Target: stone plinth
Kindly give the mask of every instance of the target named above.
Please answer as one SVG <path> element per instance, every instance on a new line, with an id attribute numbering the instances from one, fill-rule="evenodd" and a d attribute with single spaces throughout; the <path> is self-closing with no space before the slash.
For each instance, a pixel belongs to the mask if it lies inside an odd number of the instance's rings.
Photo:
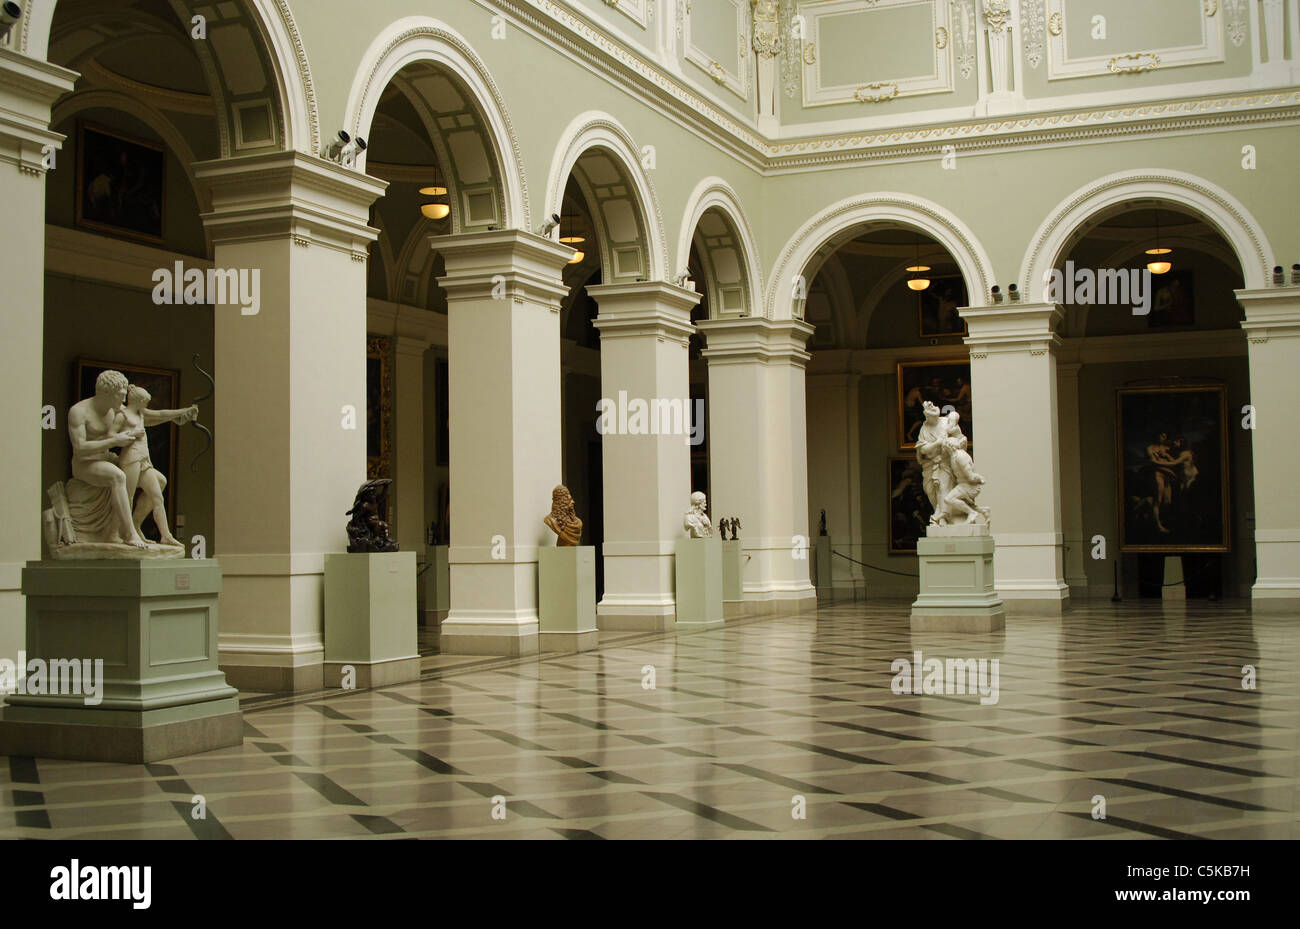
<path id="1" fill-rule="evenodd" d="M 236 693 L 218 667 L 218 596 L 223 578 L 217 560 L 169 559 L 165 560 L 29 562 L 23 571 L 22 588 L 26 601 L 26 663 L 38 659 L 47 670 L 41 693 L 9 693 L 0 723 L 0 754 L 83 760 L 144 763 L 241 744 L 243 728 Z M 52 688 L 55 668 L 61 668 L 62 687 Z M 83 673 L 75 675 L 69 663 L 75 661 Z M 34 690 L 34 674 L 22 686 Z"/>
<path id="2" fill-rule="evenodd" d="M 592 545 L 538 548 L 539 592 L 538 600 L 539 620 L 539 650 L 565 652 L 583 651 L 595 647 L 598 640 L 595 591 L 595 549 Z"/>
<path id="3" fill-rule="evenodd" d="M 991 632 L 1005 628 L 1005 609 L 995 591 L 993 562 L 994 542 L 986 526 L 980 525 L 930 526 L 926 536 L 917 540 L 920 571 L 920 592 L 911 611 L 911 629 L 917 632 Z"/>
<path id="4" fill-rule="evenodd" d="M 445 545 L 428 546 L 427 555 L 428 564 L 421 578 L 424 586 L 425 604 L 421 622 L 436 628 L 448 615 L 450 604 L 450 573 L 448 557 L 449 548 Z"/>
<path id="5" fill-rule="evenodd" d="M 746 557 L 740 540 L 724 540 L 722 544 L 722 590 L 724 619 L 739 617 L 745 613 L 745 601 L 743 585 L 743 579 Z"/>
<path id="6" fill-rule="evenodd" d="M 345 668 L 350 665 L 354 673 L 352 682 L 356 688 L 366 688 L 418 679 L 420 670 L 417 639 L 417 610 L 415 581 L 416 553 L 414 552 L 326 554 L 324 566 L 325 592 L 323 683 L 328 687 L 345 686 Z"/>
<path id="7" fill-rule="evenodd" d="M 676 625 L 680 628 L 697 629 L 720 625 L 724 622 L 723 593 L 722 542 L 715 538 L 682 539 L 677 542 L 675 564 Z"/>

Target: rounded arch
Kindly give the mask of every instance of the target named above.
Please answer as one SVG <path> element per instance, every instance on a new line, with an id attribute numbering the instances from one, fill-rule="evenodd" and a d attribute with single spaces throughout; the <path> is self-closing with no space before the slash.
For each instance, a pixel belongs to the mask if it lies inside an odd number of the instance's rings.
<path id="1" fill-rule="evenodd" d="M 721 273 L 729 279 L 709 281 L 720 293 L 710 295 L 710 304 L 716 316 L 729 304 L 723 291 L 734 289 L 738 283 L 743 290 L 739 304 L 745 313 L 751 314 L 758 310 L 763 292 L 758 270 L 758 253 L 752 228 L 735 192 L 726 181 L 718 177 L 709 177 L 699 182 L 689 197 L 679 235 L 672 275 L 676 277 L 688 268 L 692 243 L 696 241 L 701 221 L 710 210 L 720 212 L 734 242 L 716 246 L 723 252 L 732 251 L 734 259 L 724 255 L 708 255 L 715 250 L 707 244 L 710 236 L 705 235 L 700 250 L 705 254 L 715 278 Z M 728 275 L 724 270 L 732 263 L 736 269 Z"/>
<path id="2" fill-rule="evenodd" d="M 667 280 L 667 251 L 662 216 L 651 179 L 642 166 L 641 155 L 630 134 L 610 115 L 596 110 L 578 115 L 561 134 L 552 160 L 545 201 L 545 216 L 562 212 L 563 197 L 569 178 L 577 170 L 579 184 L 588 200 L 597 235 L 610 247 L 600 249 L 603 280 L 607 283 L 631 280 Z M 594 150 L 606 156 L 609 178 L 585 177 L 578 164 L 590 158 Z M 634 232 L 634 238 L 627 238 L 625 232 Z M 616 192 L 619 187 L 626 187 L 624 194 Z"/>
<path id="3" fill-rule="evenodd" d="M 1132 200 L 1163 199 L 1192 210 L 1218 231 L 1231 246 L 1241 267 L 1246 289 L 1265 288 L 1272 252 L 1261 226 L 1238 200 L 1207 180 L 1186 173 L 1156 169 L 1143 169 L 1111 174 L 1082 187 L 1066 198 L 1051 212 L 1037 230 L 1023 259 L 1020 271 L 1020 288 L 1028 301 L 1042 300 L 1043 276 L 1055 266 L 1072 236 L 1091 219 L 1109 209 Z"/>
<path id="4" fill-rule="evenodd" d="M 287 0 L 242 0 L 238 3 L 222 5 L 220 22 L 232 28 L 245 28 L 262 54 L 261 64 L 271 72 L 267 85 L 275 87 L 270 100 L 234 94 L 221 83 L 220 50 L 212 43 L 201 43 L 197 50 L 219 107 L 217 117 L 223 157 L 243 151 L 266 147 L 260 138 L 243 136 L 244 114 L 248 114 L 247 127 L 260 126 L 260 113 L 269 106 L 270 124 L 279 128 L 276 139 L 267 141 L 280 150 L 298 149 L 312 154 L 319 150 L 319 120 L 309 63 Z M 46 61 L 58 0 L 24 0 L 24 14 L 16 25 L 12 45 L 24 54 Z M 188 29 L 191 21 L 176 0 L 168 0 L 183 25 Z M 231 68 L 247 70 L 250 61 L 242 56 L 238 64 L 228 63 Z"/>
<path id="5" fill-rule="evenodd" d="M 470 143 L 463 150 L 466 156 L 483 163 L 474 166 L 485 173 L 457 177 L 452 164 L 441 165 L 448 176 L 448 191 L 463 204 L 474 195 L 474 185 L 492 190 L 496 215 L 483 223 L 506 228 L 530 228 L 527 198 L 527 186 L 518 142 L 501 93 L 481 59 L 464 38 L 448 26 L 430 17 L 413 16 L 397 20 L 379 33 L 367 49 L 353 78 L 346 109 L 346 128 L 355 135 L 368 136 L 383 91 L 404 68 L 418 63 L 432 66 L 452 78 L 457 91 L 468 96 L 467 104 L 479 122 L 481 158 Z M 459 210 L 452 209 L 453 232 L 466 225 Z M 365 151 L 358 156 L 358 170 L 365 170 Z M 437 151 L 442 152 L 442 139 L 434 140 Z"/>
<path id="6" fill-rule="evenodd" d="M 971 306 L 985 305 L 994 277 L 988 254 L 968 227 L 948 210 L 929 200 L 902 193 L 884 192 L 847 198 L 826 208 L 805 222 L 783 248 L 771 276 L 767 293 L 765 315 L 774 319 L 786 319 L 794 315 L 795 302 L 792 298 L 796 276 L 807 272 L 821 248 L 836 236 L 858 226 L 884 222 L 908 226 L 928 234 L 948 251 L 966 281 Z"/>

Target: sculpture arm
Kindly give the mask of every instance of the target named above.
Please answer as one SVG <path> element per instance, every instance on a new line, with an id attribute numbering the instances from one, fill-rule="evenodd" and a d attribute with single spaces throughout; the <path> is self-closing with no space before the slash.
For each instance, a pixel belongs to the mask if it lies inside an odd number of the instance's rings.
<path id="1" fill-rule="evenodd" d="M 142 418 L 145 426 L 153 426 L 165 422 L 174 422 L 185 424 L 198 418 L 198 405 L 193 405 L 187 408 L 175 410 L 155 410 L 147 408 L 142 410 Z"/>
<path id="2" fill-rule="evenodd" d="M 89 455 L 127 445 L 139 437 L 134 430 L 129 432 L 112 434 L 102 439 L 91 440 L 86 438 L 84 421 L 79 417 L 70 417 L 68 429 L 70 441 L 72 445 L 74 458 L 84 458 Z M 142 428 L 139 434 L 144 434 Z"/>

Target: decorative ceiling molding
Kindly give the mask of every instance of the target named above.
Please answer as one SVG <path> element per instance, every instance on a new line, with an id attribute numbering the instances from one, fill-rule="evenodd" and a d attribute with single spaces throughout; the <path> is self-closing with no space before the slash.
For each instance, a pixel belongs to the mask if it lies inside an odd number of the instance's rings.
<path id="1" fill-rule="evenodd" d="M 1069 58 L 1069 35 L 1071 20 L 1090 13 L 1090 8 L 1072 17 L 1067 5 L 1077 0 L 1046 0 L 1049 14 L 1048 78 L 1052 80 L 1142 72 L 1160 68 L 1220 63 L 1224 61 L 1224 48 L 1222 18 L 1217 16 L 1218 1 L 1197 3 L 1193 13 L 1191 4 L 1179 5 L 1182 16 L 1196 16 L 1200 29 L 1200 41 L 1194 44 L 1170 47 L 1153 47 L 1143 41 L 1143 47 L 1118 55 L 1108 53 Z"/>
<path id="2" fill-rule="evenodd" d="M 735 20 L 733 33 L 736 37 L 735 48 L 721 60 L 715 59 L 709 50 L 696 43 L 701 31 L 693 28 L 694 17 L 692 5 L 688 3 L 685 8 L 684 19 L 684 56 L 687 61 L 704 70 L 717 83 L 736 95 L 742 100 L 748 100 L 750 81 L 751 36 L 750 0 L 697 0 L 695 1 L 731 5 L 734 9 Z"/>

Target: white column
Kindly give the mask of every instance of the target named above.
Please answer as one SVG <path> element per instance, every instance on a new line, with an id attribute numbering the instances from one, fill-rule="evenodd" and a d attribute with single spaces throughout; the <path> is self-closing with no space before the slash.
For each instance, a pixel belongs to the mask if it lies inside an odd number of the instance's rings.
<path id="1" fill-rule="evenodd" d="M 976 115 L 995 115 L 1023 111 L 1027 105 L 1019 87 L 1011 88 L 1012 73 L 1019 70 L 1013 67 L 1018 59 L 1018 43 L 1014 41 L 1014 31 L 1017 27 L 1015 12 L 1011 7 L 1012 0 L 983 0 L 981 7 L 985 33 L 987 37 L 987 84 L 981 75 L 980 88 L 981 96 L 976 106 Z M 984 51 L 981 47 L 978 57 L 983 68 Z"/>
<path id="2" fill-rule="evenodd" d="M 1079 371 L 1082 365 L 1075 363 L 1057 363 L 1060 434 L 1060 471 L 1065 580 L 1073 596 L 1087 596 L 1089 582 L 1085 566 L 1091 547 L 1091 533 L 1087 532 L 1083 523 L 1079 391 Z M 1111 547 L 1118 558 L 1118 540 L 1112 540 Z"/>
<path id="3" fill-rule="evenodd" d="M 416 551 L 419 562 L 424 560 L 425 536 L 425 478 L 424 355 L 430 344 L 425 337 L 398 335 L 395 339 L 395 368 L 393 381 L 396 430 L 393 466 L 393 507 L 396 538 L 402 551 Z"/>
<path id="4" fill-rule="evenodd" d="M 815 608 L 816 594 L 809 577 L 811 543 L 808 527 L 808 477 L 804 369 L 809 356 L 803 347 L 814 328 L 799 321 L 775 322 L 754 316 L 701 322 L 697 325 L 706 335 L 709 382 L 708 436 L 715 514 L 739 517 L 744 551 L 751 556 L 744 573 L 745 599 L 793 611 Z"/>
<path id="5" fill-rule="evenodd" d="M 1048 304 L 1013 304 L 963 309 L 961 314 L 968 324 L 975 437 L 974 450 L 976 469 L 989 481 L 980 502 L 992 509 L 991 525 L 995 541 L 995 575 L 997 591 L 1009 611 L 1059 612 L 1070 594 L 1063 577 L 1056 349 L 1060 341 L 1054 330 L 1062 314 L 1058 307 Z"/>
<path id="6" fill-rule="evenodd" d="M 506 655 L 534 654 L 538 651 L 537 548 L 554 542 L 542 521 L 550 509 L 552 488 L 561 481 L 561 422 L 559 304 L 566 292 L 560 273 L 573 251 L 549 239 L 514 229 L 432 237 L 431 244 L 444 258 L 446 274 L 438 280 L 448 299 L 449 360 L 450 610 L 440 629 L 443 653 Z"/>
<path id="7" fill-rule="evenodd" d="M 220 663 L 232 684 L 246 690 L 302 691 L 322 686 L 324 555 L 346 551 L 346 513 L 366 475 L 366 259 L 377 232 L 368 226 L 368 209 L 387 183 L 296 151 L 197 163 L 194 172 L 212 193 L 213 210 L 202 217 L 213 238 L 215 268 L 258 271 L 260 306 L 255 314 L 245 313 L 235 300 L 214 309 L 215 376 L 214 455 L 215 536 L 208 551 L 222 563 Z"/>
<path id="8" fill-rule="evenodd" d="M 1300 610 L 1300 496 L 1296 492 L 1295 472 L 1296 446 L 1293 405 L 1300 391 L 1300 287 L 1285 287 L 1266 290 L 1243 290 L 1235 292 L 1247 315 L 1243 324 L 1248 340 L 1250 387 L 1249 404 L 1254 407 L 1254 429 L 1249 432 L 1252 453 L 1255 512 L 1256 580 L 1252 590 L 1252 606 L 1257 610 L 1283 611 L 1295 616 Z M 1244 412 L 1228 408 L 1228 429 L 1241 428 Z"/>
<path id="9" fill-rule="evenodd" d="M 73 88 L 77 73 L 0 48 L 0 200 L 5 208 L 0 230 L 0 253 L 3 257 L 4 322 L 0 348 L 0 409 L 8 426 L 4 456 L 4 489 L 0 496 L 0 627 L 0 656 L 14 661 L 25 644 L 25 604 L 20 592 L 23 563 L 43 557 L 40 533 L 41 510 L 48 505 L 41 482 L 42 408 L 47 402 L 42 396 L 43 325 L 45 269 L 45 146 L 57 151 L 64 136 L 49 131 L 50 107 L 56 99 Z M 56 430 L 66 430 L 66 409 L 54 410 Z M 75 171 L 75 166 L 55 161 L 54 170 Z"/>
<path id="10" fill-rule="evenodd" d="M 808 517 L 812 533 L 819 532 L 820 510 L 826 510 L 828 534 L 837 550 L 860 559 L 862 535 L 861 514 L 862 503 L 860 390 L 861 376 L 853 373 L 807 374 L 807 423 L 806 436 L 809 510 Z M 832 556 L 831 574 L 833 591 L 822 591 L 822 595 L 855 597 L 857 588 L 865 586 L 862 568 L 838 556 Z"/>
<path id="11" fill-rule="evenodd" d="M 602 440 L 604 499 L 604 594 L 597 608 L 598 628 L 664 631 L 675 627 L 674 560 L 677 540 L 686 536 L 681 522 L 693 489 L 690 485 L 689 445 L 682 434 L 604 434 Z M 588 293 L 600 306 L 595 325 L 600 330 L 602 390 L 604 398 L 617 403 L 681 400 L 689 411 L 688 338 L 694 332 L 689 311 L 699 300 L 699 294 L 662 281 L 588 286 Z M 710 501 L 710 516 L 724 515 Z"/>

